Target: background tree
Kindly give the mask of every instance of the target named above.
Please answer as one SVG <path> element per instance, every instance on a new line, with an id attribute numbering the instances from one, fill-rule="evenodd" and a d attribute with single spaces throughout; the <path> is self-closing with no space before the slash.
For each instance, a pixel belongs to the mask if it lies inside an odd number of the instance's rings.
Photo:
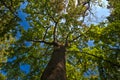
<path id="1" fill-rule="evenodd" d="M 20 20 L 17 14 L 17 11 L 16 11 L 20 6 L 20 2 L 21 4 L 22 0 L 18 0 L 17 2 L 13 0 L 7 1 L 9 0 L 0 0 L 0 70 L 2 66 L 2 65 L 6 63 L 7 59 L 7 55 L 9 55 L 9 51 L 8 50 L 10 46 L 14 43 L 15 39 L 14 36 L 15 38 L 16 32 L 16 26 L 18 25 L 18 21 Z M 0 79 L 3 80 L 5 79 L 4 75 L 3 78 L 1 73 L 0 75 Z"/>
<path id="2" fill-rule="evenodd" d="M 115 0 L 110 1 L 112 0 L 109 1 L 109 6 L 107 6 L 111 9 L 111 13 L 109 17 L 108 16 L 108 20 L 105 24 L 105 22 L 100 23 L 96 28 L 91 29 L 90 35 L 94 41 L 95 45 L 96 46 L 92 47 L 92 50 L 97 49 L 98 52 L 96 53 L 100 52 L 99 55 L 98 66 L 99 74 L 101 79 L 112 80 L 114 79 L 117 80 L 120 78 L 119 76 L 120 72 L 119 69 L 120 71 L 120 59 L 119 61 L 120 57 L 120 32 L 119 34 L 120 30 L 120 20 L 119 15 L 120 15 L 119 11 L 120 5 L 118 3 L 120 2 L 119 0 L 113 1 Z M 91 49 L 87 50 L 89 51 L 90 50 L 91 52 Z M 94 33 L 94 37 L 93 35 Z"/>

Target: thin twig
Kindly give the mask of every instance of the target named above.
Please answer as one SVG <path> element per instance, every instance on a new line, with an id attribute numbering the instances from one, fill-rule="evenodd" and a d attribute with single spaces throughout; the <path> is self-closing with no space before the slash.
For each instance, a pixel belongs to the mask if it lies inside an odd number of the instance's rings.
<path id="1" fill-rule="evenodd" d="M 48 30 L 50 27 L 47 27 L 46 31 L 45 29 L 45 33 L 43 37 L 43 40 L 45 40 Z"/>
<path id="2" fill-rule="evenodd" d="M 105 59 L 102 58 L 104 57 L 100 57 L 92 54 L 86 53 L 87 54 L 97 58 L 101 60 L 103 60 L 113 65 L 114 66 L 120 67 L 120 64 L 118 64 L 109 60 Z"/>
<path id="3" fill-rule="evenodd" d="M 97 56 L 89 53 L 85 52 L 85 54 L 95 57 L 101 60 L 105 60 L 104 61 L 109 63 L 114 66 L 120 67 L 120 64 L 113 62 L 109 60 L 105 59 L 102 57 Z M 79 51 L 74 51 L 77 52 L 81 52 Z M 68 51 L 66 52 L 70 52 L 72 51 Z"/>
<path id="4" fill-rule="evenodd" d="M 3 0 L 1 0 L 1 2 L 5 7 L 9 9 L 12 14 L 17 17 L 18 17 L 12 9 L 10 5 L 9 7 Z"/>
<path id="5" fill-rule="evenodd" d="M 87 31 L 81 34 L 72 40 L 68 41 L 70 42 L 73 42 L 85 34 L 93 27 L 90 27 Z"/>

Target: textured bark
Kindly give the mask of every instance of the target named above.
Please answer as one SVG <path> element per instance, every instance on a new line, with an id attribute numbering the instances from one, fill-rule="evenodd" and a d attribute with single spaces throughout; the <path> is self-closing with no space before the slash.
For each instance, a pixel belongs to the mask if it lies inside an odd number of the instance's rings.
<path id="1" fill-rule="evenodd" d="M 42 75 L 41 78 L 41 80 L 66 80 L 66 75 L 65 60 L 65 51 L 66 51 L 64 46 L 56 46 L 58 47 L 54 47 L 54 51 L 53 52 L 50 60 Z"/>

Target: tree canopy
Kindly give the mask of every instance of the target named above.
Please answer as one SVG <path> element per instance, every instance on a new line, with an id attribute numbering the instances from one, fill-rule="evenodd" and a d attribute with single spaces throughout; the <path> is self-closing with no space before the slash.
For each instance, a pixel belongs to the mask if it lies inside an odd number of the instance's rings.
<path id="1" fill-rule="evenodd" d="M 5 78 L 9 80 L 67 80 L 106 80 L 116 80 L 120 79 L 119 75 L 120 73 L 120 12 L 120 7 L 119 0 L 108 0 L 108 7 L 111 11 L 110 15 L 106 19 L 106 21 L 103 21 L 95 25 L 91 23 L 89 25 L 85 22 L 86 18 L 97 16 L 92 11 L 93 6 L 98 5 L 96 6 L 102 7 L 103 0 L 24 0 L 26 1 L 18 0 L 17 1 L 13 0 L 8 1 L 6 0 L 1 0 L 0 3 L 0 60 L 0 79 L 5 80 Z M 27 14 L 26 20 L 30 26 L 26 31 L 24 28 L 26 26 L 21 26 L 19 22 L 21 19 L 18 15 L 20 7 L 25 3 L 28 5 L 22 11 Z M 93 46 L 87 44 L 92 41 Z M 20 33 L 18 39 L 17 33 Z"/>

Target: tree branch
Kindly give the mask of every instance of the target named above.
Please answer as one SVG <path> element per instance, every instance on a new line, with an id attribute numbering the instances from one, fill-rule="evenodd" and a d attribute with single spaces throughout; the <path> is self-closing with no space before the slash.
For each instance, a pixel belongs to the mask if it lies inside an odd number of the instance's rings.
<path id="1" fill-rule="evenodd" d="M 113 65 L 114 66 L 120 67 L 120 64 L 118 64 L 106 59 L 103 59 L 103 58 L 92 54 L 86 53 L 87 54 L 97 58 L 101 60 L 103 60 Z"/>
<path id="2" fill-rule="evenodd" d="M 113 62 L 109 60 L 105 59 L 102 57 L 97 56 L 89 53 L 84 53 L 86 54 L 97 58 L 101 60 L 105 60 L 104 61 L 109 63 L 114 66 L 120 67 L 120 64 Z M 79 51 L 74 51 L 77 52 L 81 52 Z M 70 51 L 69 51 L 67 52 L 72 52 Z"/>
<path id="3" fill-rule="evenodd" d="M 87 10 L 89 10 L 90 6 L 90 0 L 88 0 L 88 1 L 83 3 L 83 7 L 84 6 L 87 4 L 88 5 L 83 13 L 83 19 L 82 21 L 83 23 L 86 15 Z"/>
<path id="4" fill-rule="evenodd" d="M 73 42 L 85 34 L 92 28 L 91 26 L 88 30 L 83 33 L 82 33 L 78 36 L 74 38 L 74 39 L 69 41 L 69 42 Z"/>
<path id="5" fill-rule="evenodd" d="M 57 23 L 59 22 L 55 22 L 55 25 L 53 33 L 53 41 L 56 42 L 57 38 L 56 39 L 57 31 Z"/>
<path id="6" fill-rule="evenodd" d="M 43 40 L 28 40 L 34 42 L 38 42 L 46 44 L 55 46 L 59 46 L 59 44 L 55 42 L 47 42 Z"/>
<path id="7" fill-rule="evenodd" d="M 45 33 L 43 37 L 43 39 L 44 41 L 47 34 L 48 30 L 50 27 L 47 27 L 46 31 L 45 29 Z"/>
<path id="8" fill-rule="evenodd" d="M 56 33 L 57 35 L 56 31 L 57 33 L 56 29 L 57 31 L 57 26 L 58 22 L 49 14 L 48 14 L 55 24 L 53 32 L 53 41 L 56 42 Z"/>
<path id="9" fill-rule="evenodd" d="M 9 7 L 3 0 L 0 1 L 6 8 L 8 8 L 13 15 L 17 17 L 18 17 L 12 9 L 10 5 Z"/>
<path id="10" fill-rule="evenodd" d="M 68 42 L 69 35 L 74 31 L 72 31 L 68 33 L 65 39 L 65 46 L 68 46 L 69 40 Z"/>
<path id="11" fill-rule="evenodd" d="M 52 15 L 48 12 L 48 16 L 52 19 L 55 24 L 53 32 L 53 41 L 56 42 L 56 38 L 57 32 L 56 34 L 57 30 L 57 27 L 58 21 L 56 21 Z M 48 8 L 47 11 L 49 11 Z"/>

